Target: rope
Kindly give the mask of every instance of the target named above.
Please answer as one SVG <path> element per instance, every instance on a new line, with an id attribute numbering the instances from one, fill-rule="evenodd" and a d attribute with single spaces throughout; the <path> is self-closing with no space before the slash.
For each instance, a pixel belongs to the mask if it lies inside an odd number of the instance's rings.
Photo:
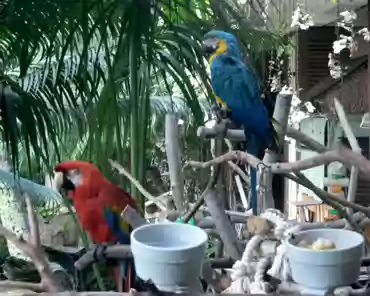
<path id="1" fill-rule="evenodd" d="M 254 235 L 247 244 L 241 259 L 235 262 L 232 268 L 231 277 L 232 282 L 229 288 L 227 288 L 223 293 L 236 293 L 267 294 L 269 289 L 269 283 L 264 281 L 264 275 L 268 267 L 272 262 L 272 258 L 262 258 L 256 263 L 252 261 L 253 257 L 254 251 L 261 243 L 263 241 L 270 238 L 271 236 Z M 292 226 L 284 220 L 282 213 L 275 209 L 268 209 L 260 215 L 262 218 L 266 219 L 275 225 L 273 236 L 283 242 L 285 239 L 287 229 L 291 228 Z M 272 268 L 268 271 L 275 270 L 274 277 L 281 278 L 281 271 L 284 275 L 283 277 L 289 278 L 290 273 L 288 267 L 287 262 L 285 262 L 285 246 L 283 243 L 278 247 L 277 254 L 274 260 Z"/>

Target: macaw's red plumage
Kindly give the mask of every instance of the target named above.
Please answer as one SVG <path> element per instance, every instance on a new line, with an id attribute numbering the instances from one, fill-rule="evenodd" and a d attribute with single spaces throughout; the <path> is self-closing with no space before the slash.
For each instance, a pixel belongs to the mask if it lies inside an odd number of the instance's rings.
<path id="1" fill-rule="evenodd" d="M 120 219 L 120 214 L 124 209 L 128 205 L 139 211 L 139 208 L 133 198 L 122 188 L 112 183 L 104 177 L 97 167 L 90 163 L 82 161 L 68 161 L 58 164 L 55 168 L 56 176 L 54 184 L 59 189 L 64 189 L 72 200 L 78 217 L 82 226 L 89 234 L 91 238 L 96 244 L 115 243 L 130 244 L 130 230 L 128 224 Z M 128 263 L 123 272 L 128 273 L 122 275 L 125 280 L 126 286 L 125 290 L 129 289 L 134 278 L 132 261 Z"/>

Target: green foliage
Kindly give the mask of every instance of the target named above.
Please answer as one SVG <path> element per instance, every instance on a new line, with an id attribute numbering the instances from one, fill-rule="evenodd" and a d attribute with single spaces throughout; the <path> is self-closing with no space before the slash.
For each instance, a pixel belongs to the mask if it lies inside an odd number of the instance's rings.
<path id="1" fill-rule="evenodd" d="M 140 0 L 110 1 L 24 1 L 9 1 L 4 10 L 0 29 L 1 75 L 0 86 L 2 117 L 2 135 L 15 166 L 19 167 L 19 155 L 26 155 L 25 163 L 32 176 L 45 165 L 49 169 L 59 160 L 67 158 L 81 158 L 93 161 L 103 168 L 107 168 L 107 158 L 113 156 L 122 162 L 130 161 L 133 175 L 142 180 L 145 166 L 144 148 L 150 134 L 149 129 L 151 114 L 156 113 L 149 102 L 151 94 L 161 88 L 162 94 L 173 96 L 173 90 L 169 84 L 177 86 L 197 125 L 203 122 L 202 109 L 198 100 L 199 93 L 204 93 L 209 99 L 210 87 L 199 42 L 204 32 L 214 27 L 234 31 L 246 46 L 250 59 L 281 41 L 278 37 L 266 32 L 255 30 L 242 14 L 235 1 Z M 194 80 L 201 82 L 201 88 L 195 89 Z"/>
<path id="2" fill-rule="evenodd" d="M 204 33 L 213 28 L 235 32 L 241 41 L 245 55 L 258 71 L 264 63 L 265 53 L 282 45 L 283 41 L 280 36 L 254 28 L 245 16 L 235 0 L 94 0 L 84 1 L 48 0 L 9 0 L 0 10 L 0 138 L 16 172 L 43 183 L 45 173 L 50 172 L 55 164 L 61 160 L 74 159 L 88 160 L 97 164 L 106 176 L 122 183 L 126 180 L 113 175 L 106 159 L 112 158 L 129 168 L 132 175 L 145 186 L 145 175 L 149 160 L 165 158 L 164 151 L 157 144 L 163 141 L 164 118 L 166 111 L 177 112 L 184 121 L 181 130 L 184 158 L 205 159 L 209 151 L 196 138 L 196 127 L 202 125 L 212 99 L 211 89 L 200 41 Z M 30 197 L 49 199 L 53 196 L 41 188 L 25 183 L 33 193 Z M 56 207 L 44 204 L 39 209 L 46 218 L 55 214 Z M 25 184 L 24 179 L 12 179 L 0 170 L 0 179 Z M 133 186 L 130 192 L 143 203 L 140 195 Z M 191 177 L 198 180 L 206 179 L 202 178 L 191 171 Z"/>

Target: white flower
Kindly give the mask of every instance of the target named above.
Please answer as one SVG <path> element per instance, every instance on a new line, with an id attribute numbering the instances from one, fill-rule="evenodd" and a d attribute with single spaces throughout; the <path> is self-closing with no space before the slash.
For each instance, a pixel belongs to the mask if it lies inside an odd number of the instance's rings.
<path id="1" fill-rule="evenodd" d="M 311 102 L 305 102 L 304 104 L 307 109 L 307 110 L 309 113 L 313 113 L 315 110 L 316 109 Z"/>
<path id="2" fill-rule="evenodd" d="M 293 13 L 292 18 L 292 20 L 291 27 L 295 27 L 299 26 L 301 13 L 299 5 Z"/>
<path id="3" fill-rule="evenodd" d="M 271 79 L 270 88 L 272 92 L 276 92 L 281 88 L 280 81 L 279 77 L 275 75 L 271 77 Z"/>
<path id="4" fill-rule="evenodd" d="M 296 108 L 301 102 L 301 101 L 297 95 L 293 94 L 291 104 L 291 106 Z"/>
<path id="5" fill-rule="evenodd" d="M 309 14 L 302 12 L 300 7 L 298 5 L 296 9 L 293 13 L 291 27 L 294 28 L 294 27 L 298 27 L 302 30 L 306 30 L 312 26 L 314 25 L 313 19 Z"/>
<path id="6" fill-rule="evenodd" d="M 329 58 L 328 65 L 329 71 L 331 76 L 335 79 L 336 79 L 340 78 L 342 74 L 342 70 L 340 64 L 334 59 L 334 55 L 331 53 L 329 53 L 328 58 Z"/>
<path id="7" fill-rule="evenodd" d="M 340 17 L 341 16 L 343 17 L 343 21 L 346 23 L 353 23 L 353 21 L 357 19 L 357 13 L 356 15 L 355 11 L 344 11 L 340 13 Z"/>
<path id="8" fill-rule="evenodd" d="M 352 46 L 353 39 L 351 36 L 341 35 L 340 34 L 340 39 L 333 42 L 333 50 L 334 54 L 338 54 L 345 48 L 351 48 Z"/>
<path id="9" fill-rule="evenodd" d="M 281 94 L 287 95 L 291 94 L 294 95 L 293 93 L 293 89 L 287 85 L 284 85 L 281 90 L 280 93 Z"/>
<path id="10" fill-rule="evenodd" d="M 364 28 L 358 31 L 358 34 L 362 35 L 364 39 L 364 40 L 369 42 L 370 40 L 370 33 L 368 29 L 369 28 L 364 27 Z"/>
<path id="11" fill-rule="evenodd" d="M 351 32 L 352 34 L 354 22 L 357 18 L 357 14 L 353 11 L 344 11 L 339 14 L 344 18 L 339 22 L 337 24 L 338 26 L 343 28 L 349 32 Z"/>
<path id="12" fill-rule="evenodd" d="M 342 73 L 341 69 L 340 68 L 337 68 L 333 69 L 329 69 L 330 74 L 332 78 L 337 79 L 339 79 L 341 77 Z"/>

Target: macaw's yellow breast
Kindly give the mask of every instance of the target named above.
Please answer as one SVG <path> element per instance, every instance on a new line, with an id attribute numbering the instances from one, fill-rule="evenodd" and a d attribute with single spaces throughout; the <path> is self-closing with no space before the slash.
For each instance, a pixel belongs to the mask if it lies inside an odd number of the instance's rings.
<path id="1" fill-rule="evenodd" d="M 218 47 L 216 51 L 210 56 L 209 61 L 209 65 L 211 65 L 214 58 L 220 54 L 223 54 L 227 52 L 228 48 L 227 44 L 225 40 L 221 39 L 220 41 L 219 39 Z"/>
<path id="2" fill-rule="evenodd" d="M 214 59 L 214 58 L 221 54 L 223 54 L 227 52 L 228 48 L 227 44 L 225 40 L 221 39 L 219 41 L 217 50 L 213 53 L 209 59 L 209 63 L 210 67 L 212 63 Z M 214 91 L 213 92 L 216 99 L 217 103 L 221 104 L 222 106 L 228 110 L 229 110 L 227 105 L 220 97 L 216 95 Z"/>

